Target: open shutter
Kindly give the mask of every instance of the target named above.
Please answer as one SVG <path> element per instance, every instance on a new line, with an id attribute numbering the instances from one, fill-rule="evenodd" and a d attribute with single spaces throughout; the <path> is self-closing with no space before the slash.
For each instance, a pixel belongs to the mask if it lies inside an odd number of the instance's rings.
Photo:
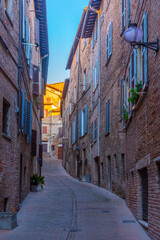
<path id="1" fill-rule="evenodd" d="M 130 22 L 131 18 L 131 0 L 128 0 L 127 13 L 127 26 L 129 27 Z"/>
<path id="2" fill-rule="evenodd" d="M 106 43 L 106 64 L 108 62 L 109 56 L 109 33 L 107 34 Z"/>
<path id="3" fill-rule="evenodd" d="M 109 28 L 109 58 L 111 56 L 112 52 L 112 23 L 111 21 Z"/>
<path id="4" fill-rule="evenodd" d="M 25 26 L 26 28 L 25 21 L 25 0 L 23 0 L 23 24 L 22 22 L 23 26 L 22 34 L 23 42 L 26 42 L 26 40 L 25 37 L 26 39 L 25 34 L 26 33 Z"/>
<path id="5" fill-rule="evenodd" d="M 31 143 L 32 129 L 32 102 L 31 102 L 27 100 L 25 100 L 25 133 L 27 137 L 27 142 L 30 143 Z"/>
<path id="6" fill-rule="evenodd" d="M 148 49 L 146 48 L 143 50 L 145 51 L 144 54 L 144 69 L 145 83 L 146 88 L 148 85 Z M 144 16 L 144 42 L 147 42 L 148 40 L 148 25 L 147 14 L 145 11 Z"/>
<path id="7" fill-rule="evenodd" d="M 25 43 L 28 43 L 29 41 L 29 26 L 28 17 L 26 17 L 25 24 Z M 25 45 L 25 52 L 27 58 L 28 49 L 28 45 Z"/>
<path id="8" fill-rule="evenodd" d="M 134 78 L 135 80 L 134 81 L 136 86 L 137 82 L 137 49 L 134 49 Z"/>
<path id="9" fill-rule="evenodd" d="M 80 111 L 79 114 L 79 137 L 83 136 L 82 135 L 82 111 Z"/>
<path id="10" fill-rule="evenodd" d="M 39 35 L 40 37 L 39 27 L 39 21 L 36 17 L 35 20 L 35 45 L 36 43 L 39 47 L 40 41 L 39 42 L 40 38 Z"/>
<path id="11" fill-rule="evenodd" d="M 88 129 L 88 106 L 89 105 L 85 106 L 85 135 L 87 133 Z"/>
<path id="12" fill-rule="evenodd" d="M 121 12 L 122 10 L 121 15 L 121 31 L 123 31 L 125 27 L 125 0 L 121 0 Z"/>
<path id="13" fill-rule="evenodd" d="M 33 94 L 35 95 L 39 95 L 39 67 L 38 67 L 34 65 L 33 66 Z"/>
<path id="14" fill-rule="evenodd" d="M 30 51 L 29 64 L 29 76 L 31 80 L 32 78 L 32 70 L 33 72 L 32 67 L 32 46 L 30 46 Z"/>
<path id="15" fill-rule="evenodd" d="M 24 119 L 25 105 L 25 89 L 23 89 L 22 92 L 22 106 L 21 119 L 21 127 L 23 130 L 24 126 Z"/>

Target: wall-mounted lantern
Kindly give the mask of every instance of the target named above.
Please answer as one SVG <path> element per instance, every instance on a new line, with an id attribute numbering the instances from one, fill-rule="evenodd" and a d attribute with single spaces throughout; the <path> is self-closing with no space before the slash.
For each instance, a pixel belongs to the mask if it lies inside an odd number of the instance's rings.
<path id="1" fill-rule="evenodd" d="M 156 40 L 158 41 L 152 42 L 140 42 L 143 37 L 143 31 L 139 28 L 138 28 L 136 23 L 130 23 L 129 27 L 124 33 L 124 38 L 127 42 L 131 43 L 131 44 L 133 47 L 138 46 L 143 46 L 152 50 L 156 52 L 160 51 L 159 50 L 159 39 Z"/>

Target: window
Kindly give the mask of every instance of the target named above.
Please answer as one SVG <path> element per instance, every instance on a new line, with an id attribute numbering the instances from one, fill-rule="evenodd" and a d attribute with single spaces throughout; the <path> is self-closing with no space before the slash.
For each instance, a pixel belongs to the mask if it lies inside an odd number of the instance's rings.
<path id="1" fill-rule="evenodd" d="M 98 29 L 98 17 L 95 22 L 94 38 L 96 42 L 97 39 Z"/>
<path id="2" fill-rule="evenodd" d="M 70 101 L 70 115 L 72 111 L 72 105 Z"/>
<path id="3" fill-rule="evenodd" d="M 32 157 L 36 156 L 37 154 L 37 131 L 36 130 L 32 130 L 32 140 L 31 151 Z M 42 130 L 44 128 L 43 126 Z"/>
<path id="4" fill-rule="evenodd" d="M 128 96 L 127 87 L 127 82 L 128 80 L 125 81 L 124 76 L 123 77 L 121 81 L 120 88 L 120 118 L 122 118 L 124 110 L 124 108 L 127 112 L 128 110 L 128 99 L 127 94 Z"/>
<path id="5" fill-rule="evenodd" d="M 112 54 L 112 21 L 109 26 L 109 29 L 106 40 L 106 64 L 107 64 Z"/>
<path id="6" fill-rule="evenodd" d="M 127 0 L 121 0 L 121 31 L 123 32 L 125 28 L 125 14 L 126 10 L 125 1 Z"/>
<path id="7" fill-rule="evenodd" d="M 110 133 L 110 100 L 109 98 L 106 104 L 106 113 L 105 111 L 106 116 L 105 127 L 105 132 L 106 134 Z"/>
<path id="8" fill-rule="evenodd" d="M 99 62 L 97 59 L 96 65 L 93 69 L 93 73 L 92 71 L 93 77 L 93 93 L 95 91 L 99 81 Z"/>
<path id="9" fill-rule="evenodd" d="M 10 136 L 10 105 L 7 100 L 3 99 L 3 132 L 6 136 Z"/>
<path id="10" fill-rule="evenodd" d="M 121 166 L 122 170 L 121 173 L 122 177 L 125 177 L 125 159 L 124 154 L 121 154 Z"/>
<path id="11" fill-rule="evenodd" d="M 33 65 L 33 86 L 32 91 L 34 95 L 39 96 L 39 67 L 38 67 L 35 65 Z M 46 99 L 47 103 L 50 103 L 50 97 L 48 101 L 48 98 Z"/>
<path id="12" fill-rule="evenodd" d="M 98 140 L 97 139 L 97 117 L 94 122 L 94 141 Z"/>
<path id="13" fill-rule="evenodd" d="M 55 150 L 55 146 L 53 144 L 51 147 L 52 152 L 53 151 Z"/>
<path id="14" fill-rule="evenodd" d="M 72 129 L 72 144 L 74 144 L 76 142 L 77 138 L 77 118 L 76 116 L 73 122 Z"/>
<path id="15" fill-rule="evenodd" d="M 92 121 L 91 128 L 91 144 L 93 144 L 93 123 Z"/>
<path id="16" fill-rule="evenodd" d="M 39 42 L 40 38 L 39 25 L 39 21 L 36 17 L 35 20 L 35 45 L 36 43 L 38 47 L 40 42 L 40 40 Z"/>
<path id="17" fill-rule="evenodd" d="M 88 129 L 88 105 L 86 105 L 83 109 L 83 110 L 79 112 L 79 137 L 82 137 L 87 133 Z"/>
<path id="18" fill-rule="evenodd" d="M 131 19 L 131 0 L 128 0 L 127 9 L 127 25 L 129 28 L 129 26 Z"/>
<path id="19" fill-rule="evenodd" d="M 86 91 L 86 68 L 83 73 L 83 91 Z"/>
<path id="20" fill-rule="evenodd" d="M 12 22 L 13 19 L 13 0 L 5 0 L 5 8 L 9 17 Z"/>
<path id="21" fill-rule="evenodd" d="M 147 168 L 145 168 L 140 171 L 141 181 L 141 199 L 142 215 L 142 220 L 146 221 L 147 223 L 148 221 L 148 173 Z"/>

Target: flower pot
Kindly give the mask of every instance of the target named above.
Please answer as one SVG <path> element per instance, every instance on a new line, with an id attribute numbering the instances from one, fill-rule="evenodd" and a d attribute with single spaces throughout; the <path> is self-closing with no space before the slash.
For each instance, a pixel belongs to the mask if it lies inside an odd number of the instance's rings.
<path id="1" fill-rule="evenodd" d="M 11 230 L 15 228 L 16 226 L 17 228 L 17 213 L 12 214 L 12 215 L 7 212 L 0 212 L 0 230 Z"/>
<path id="2" fill-rule="evenodd" d="M 31 185 L 31 191 L 33 192 L 37 192 L 38 186 L 39 185 Z"/>

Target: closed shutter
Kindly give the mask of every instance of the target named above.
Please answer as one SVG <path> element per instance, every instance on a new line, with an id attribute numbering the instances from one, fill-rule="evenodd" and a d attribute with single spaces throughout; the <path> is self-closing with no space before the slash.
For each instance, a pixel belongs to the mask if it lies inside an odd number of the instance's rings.
<path id="1" fill-rule="evenodd" d="M 80 111 L 79 114 L 79 137 L 82 137 L 82 111 Z"/>
<path id="2" fill-rule="evenodd" d="M 84 125 L 85 123 L 84 127 L 85 125 L 85 129 L 84 133 L 87 134 L 88 128 L 88 106 L 89 105 L 85 106 L 85 120 Z"/>
<path id="3" fill-rule="evenodd" d="M 35 95 L 39 95 L 39 67 L 38 67 L 34 65 L 33 66 L 33 94 Z"/>
<path id="4" fill-rule="evenodd" d="M 32 157 L 36 156 L 37 154 L 37 131 L 33 130 L 32 131 L 32 143 L 31 148 L 32 146 L 31 151 Z"/>
<path id="5" fill-rule="evenodd" d="M 109 28 L 109 58 L 112 54 L 112 23 L 111 21 Z"/>
<path id="6" fill-rule="evenodd" d="M 27 137 L 27 142 L 30 143 L 31 143 L 32 129 L 32 102 L 31 102 L 27 100 L 25 100 L 25 133 Z"/>
<path id="7" fill-rule="evenodd" d="M 39 42 L 40 37 L 38 36 L 40 36 L 39 27 L 39 21 L 36 17 L 35 20 L 35 44 L 37 44 L 37 47 L 40 43 L 40 40 Z"/>
<path id="8" fill-rule="evenodd" d="M 22 92 L 22 105 L 21 118 L 21 127 L 23 130 L 24 126 L 24 120 L 25 106 L 25 89 L 23 89 Z"/>
<path id="9" fill-rule="evenodd" d="M 23 42 L 26 42 L 26 31 L 25 26 L 26 28 L 25 19 L 25 0 L 23 0 L 23 29 L 22 34 Z"/>

